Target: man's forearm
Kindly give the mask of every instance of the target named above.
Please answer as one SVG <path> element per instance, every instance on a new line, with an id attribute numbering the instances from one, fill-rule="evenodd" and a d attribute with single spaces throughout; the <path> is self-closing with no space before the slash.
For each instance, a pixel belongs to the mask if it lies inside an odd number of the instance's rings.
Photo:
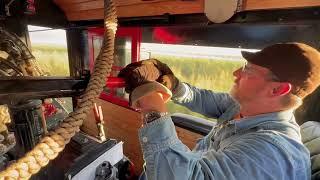
<path id="1" fill-rule="evenodd" d="M 232 99 L 230 95 L 226 93 L 218 93 L 211 90 L 201 89 L 198 88 L 193 86 L 186 83 L 181 83 L 181 84 L 176 93 L 173 93 L 173 95 L 172 100 L 176 103 L 185 107 L 186 107 L 192 111 L 197 112 L 204 115 L 208 117 L 217 118 L 231 106 L 235 104 L 236 102 Z"/>
<path id="2" fill-rule="evenodd" d="M 172 95 L 172 100 L 179 100 L 184 98 L 187 91 L 187 87 L 186 87 L 187 85 L 181 82 L 180 81 L 176 89 L 174 89 L 176 90 L 172 92 L 173 96 Z"/>

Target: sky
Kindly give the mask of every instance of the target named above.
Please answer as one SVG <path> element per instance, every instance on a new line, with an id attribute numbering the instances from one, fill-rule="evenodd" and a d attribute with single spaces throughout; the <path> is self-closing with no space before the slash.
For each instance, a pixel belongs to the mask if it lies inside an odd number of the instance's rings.
<path id="1" fill-rule="evenodd" d="M 29 25 L 28 27 L 30 39 L 32 44 L 46 44 L 57 45 L 67 47 L 66 34 L 65 30 L 57 29 L 52 29 L 44 27 L 34 26 Z M 40 31 L 43 30 L 45 31 Z"/>

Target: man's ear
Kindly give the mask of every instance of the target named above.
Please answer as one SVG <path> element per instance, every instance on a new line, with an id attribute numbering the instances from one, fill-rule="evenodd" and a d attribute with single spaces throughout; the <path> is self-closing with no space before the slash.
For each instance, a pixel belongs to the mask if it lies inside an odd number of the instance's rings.
<path id="1" fill-rule="evenodd" d="M 284 82 L 279 82 L 277 86 L 273 88 L 272 93 L 273 96 L 283 96 L 291 92 L 292 86 L 290 83 Z"/>

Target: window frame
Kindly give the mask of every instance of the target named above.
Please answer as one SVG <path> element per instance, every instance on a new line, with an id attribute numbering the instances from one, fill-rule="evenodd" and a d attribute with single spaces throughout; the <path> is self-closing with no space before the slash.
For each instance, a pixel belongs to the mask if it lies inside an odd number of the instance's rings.
<path id="1" fill-rule="evenodd" d="M 137 27 L 120 27 L 119 29 L 118 27 L 116 34 L 116 38 L 119 37 L 129 37 L 131 40 L 131 63 L 139 61 L 140 57 L 140 53 L 141 35 L 142 31 L 141 28 Z M 123 79 L 115 77 L 107 77 L 106 83 L 105 85 L 111 90 L 109 93 L 103 92 L 100 95 L 100 99 L 125 107 L 129 108 L 129 104 L 128 100 L 116 96 L 115 91 L 116 88 L 123 88 L 125 85 Z M 93 71 L 94 63 L 94 48 L 93 41 L 95 37 L 103 37 L 104 31 L 103 27 L 95 27 L 91 28 L 88 28 L 88 37 L 89 59 L 89 69 L 91 73 Z M 120 70 L 124 67 L 118 66 L 113 66 L 112 69 Z"/>

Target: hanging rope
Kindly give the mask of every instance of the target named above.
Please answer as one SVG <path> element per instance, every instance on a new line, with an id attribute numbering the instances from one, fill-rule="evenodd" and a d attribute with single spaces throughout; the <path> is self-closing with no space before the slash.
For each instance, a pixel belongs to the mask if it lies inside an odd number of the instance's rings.
<path id="1" fill-rule="evenodd" d="M 37 173 L 40 169 L 48 164 L 50 160 L 51 160 L 58 156 L 58 153 L 62 151 L 66 145 L 79 129 L 83 122 L 86 118 L 88 113 L 92 108 L 93 104 L 100 94 L 105 83 L 106 78 L 110 73 L 113 62 L 114 44 L 114 40 L 117 27 L 117 22 L 115 6 L 112 0 L 105 0 L 104 3 L 105 10 L 104 15 L 104 22 L 105 28 L 103 46 L 95 62 L 95 67 L 85 92 L 81 99 L 79 104 L 74 112 L 70 113 L 68 117 L 54 130 L 52 131 L 46 136 L 29 152 L 23 157 L 0 173 L 0 180 L 9 179 L 29 179 L 32 175 Z"/>

